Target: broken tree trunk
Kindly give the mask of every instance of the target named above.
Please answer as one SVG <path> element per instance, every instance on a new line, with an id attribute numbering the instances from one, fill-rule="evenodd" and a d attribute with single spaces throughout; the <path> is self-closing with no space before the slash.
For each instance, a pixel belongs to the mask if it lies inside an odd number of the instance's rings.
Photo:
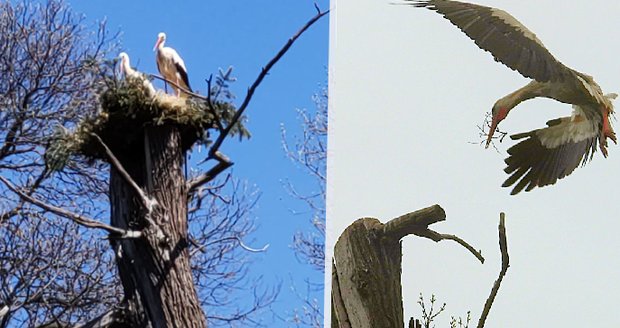
<path id="1" fill-rule="evenodd" d="M 187 218 L 187 192 L 182 167 L 184 156 L 181 145 L 181 137 L 177 128 L 171 124 L 166 125 L 146 127 L 143 132 L 143 142 L 136 142 L 131 149 L 112 149 L 112 153 L 117 155 L 118 160 L 134 182 L 145 192 L 152 201 L 149 209 L 142 197 L 121 173 L 115 165 L 111 165 L 110 180 L 111 224 L 125 229 L 145 230 L 145 238 L 117 240 L 113 241 L 116 251 L 119 271 L 133 327 L 206 327 L 206 320 L 198 300 L 190 268 L 190 258 L 187 246 L 188 227 Z"/>
<path id="2" fill-rule="evenodd" d="M 431 224 L 445 220 L 445 212 L 438 204 L 427 208 L 401 216 L 384 224 L 373 218 L 363 218 L 352 223 L 342 234 L 336 243 L 332 265 L 332 328 L 369 328 L 373 327 L 392 328 L 404 328 L 401 276 L 402 249 L 400 239 L 411 234 L 432 239 L 437 242 L 446 239 L 454 240 L 468 249 L 480 260 L 485 261 L 478 251 L 456 236 L 437 233 L 427 228 Z"/>

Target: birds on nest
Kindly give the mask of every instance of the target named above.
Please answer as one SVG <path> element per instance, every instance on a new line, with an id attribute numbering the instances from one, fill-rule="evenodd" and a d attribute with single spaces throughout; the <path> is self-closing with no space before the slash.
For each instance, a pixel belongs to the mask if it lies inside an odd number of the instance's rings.
<path id="1" fill-rule="evenodd" d="M 165 86 L 169 85 L 177 97 L 186 98 L 192 91 L 190 86 L 186 67 L 184 61 L 175 49 L 170 47 L 165 47 L 166 33 L 159 33 L 153 50 L 156 54 L 156 60 L 158 71 L 165 81 Z M 143 85 L 146 91 L 148 96 L 155 96 L 156 91 L 149 79 L 143 74 L 137 71 L 131 67 L 128 53 L 122 52 L 119 55 L 119 71 L 127 78 L 138 79 L 142 80 Z"/>

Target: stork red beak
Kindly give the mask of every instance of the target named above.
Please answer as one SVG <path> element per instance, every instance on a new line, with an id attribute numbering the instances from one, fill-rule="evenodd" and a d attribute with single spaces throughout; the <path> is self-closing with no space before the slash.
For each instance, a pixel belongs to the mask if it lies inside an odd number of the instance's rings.
<path id="1" fill-rule="evenodd" d="M 505 119 L 508 113 L 508 109 L 504 108 L 500 108 L 497 112 L 492 118 L 491 126 L 487 137 L 485 148 L 488 148 L 492 140 L 492 138 L 497 127 L 499 123 L 500 122 Z"/>
<path id="2" fill-rule="evenodd" d="M 153 51 L 157 51 L 156 50 L 161 42 L 162 40 L 162 38 L 158 37 L 158 38 L 153 48 Z"/>

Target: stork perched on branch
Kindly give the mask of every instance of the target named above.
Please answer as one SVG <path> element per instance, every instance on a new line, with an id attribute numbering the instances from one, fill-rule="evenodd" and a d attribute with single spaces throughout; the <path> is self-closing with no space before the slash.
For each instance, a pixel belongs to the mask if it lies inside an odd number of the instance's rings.
<path id="1" fill-rule="evenodd" d="M 507 12 L 494 8 L 463 2 L 447 0 L 403 0 L 415 7 L 427 8 L 439 13 L 460 29 L 482 49 L 491 53 L 495 59 L 524 76 L 533 79 L 530 83 L 498 100 L 492 108 L 492 121 L 486 144 L 488 148 L 498 124 L 507 117 L 508 113 L 521 102 L 538 97 L 551 98 L 563 103 L 572 104 L 573 112 L 571 116 L 555 119 L 548 122 L 547 127 L 511 136 L 512 140 L 525 139 L 508 149 L 509 156 L 505 161 L 507 165 L 505 172 L 511 175 L 501 186 L 506 187 L 516 184 L 511 194 L 516 194 L 523 190 L 529 191 L 534 188 L 553 184 L 558 180 L 572 173 L 576 167 L 587 162 L 592 156 L 598 146 L 605 157 L 607 156 L 607 137 L 616 143 L 616 137 L 608 118 L 614 112 L 611 100 L 616 98 L 616 94 L 604 95 L 600 87 L 591 76 L 576 71 L 564 65 L 553 56 L 533 33 Z"/>
<path id="2" fill-rule="evenodd" d="M 143 85 L 149 97 L 152 97 L 157 93 L 151 82 L 147 79 L 145 75 L 131 68 L 130 64 L 130 60 L 128 54 L 122 51 L 119 55 L 120 61 L 119 66 L 119 70 L 126 78 L 138 79 L 142 80 Z"/>
<path id="3" fill-rule="evenodd" d="M 183 90 L 192 92 L 189 83 L 187 71 L 184 62 L 175 49 L 164 46 L 166 39 L 166 34 L 162 32 L 158 34 L 158 37 L 153 50 L 156 51 L 156 59 L 158 70 L 165 79 L 174 83 L 175 84 L 170 83 L 171 88 L 175 91 L 176 95 L 182 97 L 187 97 L 188 94 Z"/>

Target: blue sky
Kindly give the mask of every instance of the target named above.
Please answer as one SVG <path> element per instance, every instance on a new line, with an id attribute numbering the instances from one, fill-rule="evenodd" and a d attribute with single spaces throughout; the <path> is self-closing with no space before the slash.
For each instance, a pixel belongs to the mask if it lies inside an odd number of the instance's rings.
<path id="1" fill-rule="evenodd" d="M 284 123 L 290 136 L 300 133 L 295 108 L 315 108 L 311 98 L 327 82 L 328 17 L 324 17 L 302 36 L 270 73 L 257 90 L 246 112 L 249 119 L 248 126 L 253 138 L 240 143 L 236 138 L 225 142 L 222 149 L 235 163 L 232 169 L 235 175 L 260 188 L 261 196 L 254 213 L 258 218 L 259 227 L 250 246 L 258 248 L 270 243 L 269 250 L 264 254 L 257 255 L 251 270 L 253 276 L 264 275 L 267 282 L 283 281 L 282 291 L 273 309 L 278 315 L 284 315 L 299 304 L 298 298 L 289 291 L 292 276 L 298 289 L 305 290 L 305 278 L 320 283 L 324 275 L 298 262 L 289 246 L 295 231 L 312 229 L 307 218 L 311 215 L 301 202 L 290 197 L 282 185 L 286 178 L 291 179 L 301 189 L 311 190 L 313 182 L 306 174 L 287 159 L 281 146 L 280 125 Z M 181 2 L 159 1 L 69 1 L 74 11 L 85 14 L 87 23 L 106 18 L 110 32 L 121 31 L 121 49 L 129 54 L 133 66 L 144 72 L 157 73 L 153 48 L 158 33 L 164 31 L 167 35 L 166 45 L 175 48 L 184 59 L 192 88 L 202 94 L 206 93 L 206 79 L 220 68 L 234 67 L 233 73 L 238 81 L 231 86 L 239 105 L 246 91 L 264 66 L 288 39 L 316 12 L 313 2 L 281 0 L 263 1 L 185 1 Z M 317 1 L 321 9 L 328 10 L 328 1 Z M 314 295 L 322 301 L 322 295 Z"/>
<path id="2" fill-rule="evenodd" d="M 518 142 L 507 138 L 494 149 L 482 147 L 478 127 L 497 99 L 527 84 L 529 79 L 497 62 L 450 22 L 430 10 L 392 5 L 393 0 L 340 0 L 336 2 L 332 39 L 339 41 L 330 58 L 330 122 L 328 173 L 328 231 L 334 238 L 354 220 L 361 217 L 376 217 L 384 222 L 403 214 L 437 203 L 446 210 L 446 222 L 434 225 L 434 230 L 457 235 L 481 250 L 487 261 L 482 265 L 462 247 L 448 241 L 436 243 L 411 236 L 403 239 L 403 290 L 405 318 L 422 313 L 417 302 L 420 291 L 427 301 L 433 293 L 440 304 L 447 302 L 446 312 L 438 318 L 437 327 L 447 327 L 451 316 L 464 316 L 470 310 L 475 323 L 501 266 L 497 227 L 500 211 L 505 212 L 510 266 L 486 323 L 486 327 L 574 327 L 585 321 L 589 327 L 620 327 L 620 316 L 613 310 L 618 304 L 620 266 L 618 229 L 620 208 L 617 189 L 619 182 L 620 148 L 610 142 L 608 159 L 598 150 L 591 161 L 554 185 L 510 196 L 510 189 L 500 187 L 508 175 L 504 172 L 507 149 Z M 474 0 L 479 4 L 503 9 L 515 17 L 539 38 L 555 57 L 569 67 L 593 76 L 605 93 L 620 91 L 617 32 L 620 28 L 616 15 L 620 8 L 619 1 L 595 0 L 562 4 L 553 0 L 500 1 L 494 0 Z M 517 106 L 499 126 L 501 130 L 514 134 L 544 127 L 547 120 L 571 115 L 571 106 L 549 99 L 531 99 Z M 359 134 L 368 128 L 380 133 Z M 359 187 L 360 176 L 364 176 L 364 188 Z M 612 124 L 618 132 L 618 121 L 612 119 Z M 363 79 L 367 83 L 351 83 Z"/>

